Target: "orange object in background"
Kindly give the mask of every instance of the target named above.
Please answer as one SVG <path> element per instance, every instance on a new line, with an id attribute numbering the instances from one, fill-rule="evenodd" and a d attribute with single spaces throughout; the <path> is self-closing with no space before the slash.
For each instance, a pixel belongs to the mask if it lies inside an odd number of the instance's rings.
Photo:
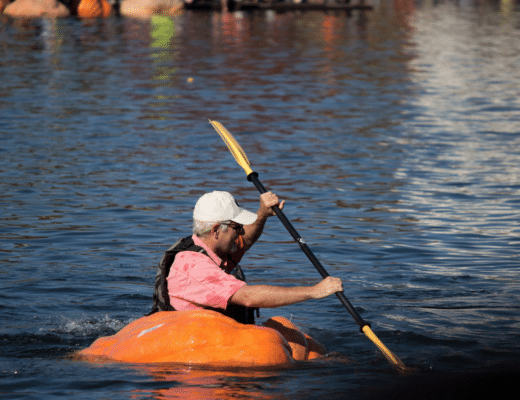
<path id="1" fill-rule="evenodd" d="M 10 4 L 10 0 L 0 0 L 0 14 L 2 13 L 6 6 Z"/>
<path id="2" fill-rule="evenodd" d="M 71 10 L 72 14 L 84 19 L 99 18 L 106 18 L 111 15 L 113 10 L 111 4 L 106 0 L 74 0 L 71 5 Z"/>
<path id="3" fill-rule="evenodd" d="M 206 310 L 159 312 L 132 322 L 113 336 L 99 338 L 88 348 L 77 352 L 79 357 L 95 361 L 102 360 L 135 363 L 150 363 L 165 362 L 221 366 L 278 366 L 289 364 L 295 360 L 304 360 L 319 357 L 318 350 L 324 355 L 325 349 L 311 338 L 303 334 L 287 319 L 280 317 L 271 319 L 263 326 L 241 324 L 217 312 Z M 317 344 L 312 348 L 308 343 Z"/>

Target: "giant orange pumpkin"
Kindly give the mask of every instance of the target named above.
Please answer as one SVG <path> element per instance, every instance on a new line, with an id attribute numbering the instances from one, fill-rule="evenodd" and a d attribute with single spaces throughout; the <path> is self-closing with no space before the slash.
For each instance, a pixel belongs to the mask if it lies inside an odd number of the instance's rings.
<path id="1" fill-rule="evenodd" d="M 274 329 L 263 326 L 241 324 L 217 312 L 206 310 L 192 311 L 160 312 L 134 321 L 112 336 L 99 338 L 88 348 L 77 353 L 79 357 L 90 359 L 103 359 L 122 362 L 143 363 L 170 362 L 188 364 L 228 365 L 239 366 L 273 366 L 287 364 L 297 360 L 305 360 L 319 356 L 315 347 L 309 349 L 308 343 L 318 343 L 303 334 L 285 318 L 279 317 L 273 323 Z M 284 337 L 284 333 L 288 336 L 288 340 Z"/>
<path id="2" fill-rule="evenodd" d="M 326 351 L 324 346 L 306 334 L 300 331 L 295 324 L 283 317 L 278 316 L 269 319 L 264 325 L 265 326 L 277 330 L 288 342 L 292 351 L 292 355 L 295 360 L 309 360 L 321 357 Z"/>

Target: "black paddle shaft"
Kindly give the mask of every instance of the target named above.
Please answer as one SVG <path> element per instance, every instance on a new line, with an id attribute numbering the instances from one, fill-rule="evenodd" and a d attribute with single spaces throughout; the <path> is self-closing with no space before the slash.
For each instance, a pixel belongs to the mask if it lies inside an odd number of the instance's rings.
<path id="1" fill-rule="evenodd" d="M 298 233 L 281 209 L 277 206 L 272 208 L 277 216 L 295 240 L 300 246 L 303 252 L 304 252 L 323 278 L 330 276 L 322 265 L 307 245 L 302 237 Z M 335 294 L 344 306 L 349 312 L 361 328 L 369 324 L 365 322 L 342 292 L 336 292 Z M 260 181 L 256 172 L 253 172 L 248 175 L 247 179 L 254 184 L 261 194 L 268 192 Z"/>

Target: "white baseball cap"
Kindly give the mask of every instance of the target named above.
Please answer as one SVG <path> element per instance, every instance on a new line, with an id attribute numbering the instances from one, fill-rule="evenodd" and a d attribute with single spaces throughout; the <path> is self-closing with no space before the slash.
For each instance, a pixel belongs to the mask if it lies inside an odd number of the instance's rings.
<path id="1" fill-rule="evenodd" d="M 234 198 L 230 193 L 221 191 L 212 191 L 214 192 L 204 194 L 197 202 L 194 209 L 193 218 L 196 220 L 206 222 L 215 222 L 232 221 L 242 225 L 249 225 L 255 222 L 257 218 L 256 214 L 241 208 Z"/>

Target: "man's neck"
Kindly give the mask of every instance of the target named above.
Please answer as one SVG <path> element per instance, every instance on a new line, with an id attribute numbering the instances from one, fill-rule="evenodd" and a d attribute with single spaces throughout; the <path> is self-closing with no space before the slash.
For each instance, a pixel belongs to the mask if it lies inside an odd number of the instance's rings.
<path id="1" fill-rule="evenodd" d="M 198 238 L 211 250 L 211 251 L 221 259 L 225 259 L 226 255 L 227 254 L 221 254 L 217 245 L 217 241 L 210 235 L 206 235 Z"/>

